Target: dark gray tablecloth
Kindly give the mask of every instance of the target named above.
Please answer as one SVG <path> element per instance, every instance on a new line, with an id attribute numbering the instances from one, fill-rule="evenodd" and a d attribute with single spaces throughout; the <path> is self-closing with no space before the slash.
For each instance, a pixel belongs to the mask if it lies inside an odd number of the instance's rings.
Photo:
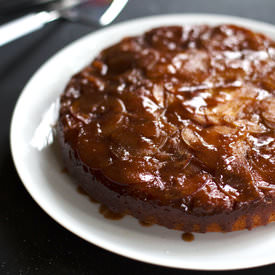
<path id="1" fill-rule="evenodd" d="M 52 220 L 33 200 L 24 188 L 17 174 L 12 161 L 9 145 L 9 129 L 12 112 L 18 97 L 25 84 L 35 71 L 51 56 L 66 45 L 78 38 L 94 30 L 90 27 L 59 21 L 48 25 L 43 29 L 8 45 L 0 48 L 0 85 L 1 103 L 0 114 L 1 119 L 0 136 L 0 168 L 1 174 L 0 209 L 0 274 L 128 274 L 135 275 L 146 274 L 195 274 L 204 272 L 171 269 L 142 263 L 119 256 L 92 245 L 72 234 Z M 131 0 L 116 22 L 155 14 L 174 13 L 211 13 L 226 14 L 251 18 L 275 24 L 275 0 Z M 250 270 L 227 272 L 237 274 L 275 274 L 275 264 Z"/>

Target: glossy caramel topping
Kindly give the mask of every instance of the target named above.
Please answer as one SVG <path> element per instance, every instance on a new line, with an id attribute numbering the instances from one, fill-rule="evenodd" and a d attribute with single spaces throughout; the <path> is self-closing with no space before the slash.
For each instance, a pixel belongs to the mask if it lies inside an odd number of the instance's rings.
<path id="1" fill-rule="evenodd" d="M 268 201 L 275 192 L 275 42 L 264 36 L 240 27 L 228 25 L 214 27 L 205 26 L 165 27 L 156 28 L 140 36 L 125 38 L 119 43 L 103 51 L 92 63 L 71 79 L 61 100 L 60 118 L 64 126 L 65 139 L 76 151 L 80 159 L 92 170 L 100 170 L 102 174 L 110 182 L 110 188 L 116 189 L 144 200 L 155 200 L 160 204 L 180 207 L 183 211 L 197 215 L 209 215 L 235 209 L 249 202 L 263 200 Z"/>

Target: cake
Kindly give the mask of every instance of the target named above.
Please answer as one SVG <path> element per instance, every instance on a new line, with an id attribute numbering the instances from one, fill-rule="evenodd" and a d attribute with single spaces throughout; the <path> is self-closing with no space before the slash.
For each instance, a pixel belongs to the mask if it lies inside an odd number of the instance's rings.
<path id="1" fill-rule="evenodd" d="M 104 50 L 87 66 L 71 78 L 62 95 L 57 130 L 58 139 L 61 147 L 65 165 L 76 181 L 91 197 L 117 213 L 132 215 L 142 222 L 159 224 L 168 228 L 191 232 L 225 232 L 248 229 L 275 221 L 275 42 L 266 36 L 239 26 L 222 24 L 217 26 L 198 25 L 158 27 L 138 36 L 125 38 L 116 44 Z"/>

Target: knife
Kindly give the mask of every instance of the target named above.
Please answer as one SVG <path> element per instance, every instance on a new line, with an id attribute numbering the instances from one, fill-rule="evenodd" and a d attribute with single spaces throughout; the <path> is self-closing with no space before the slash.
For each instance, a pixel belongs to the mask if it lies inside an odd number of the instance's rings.
<path id="1" fill-rule="evenodd" d="M 30 33 L 37 30 L 41 28 L 46 24 L 55 20 L 62 18 L 64 18 L 70 21 L 88 24 L 99 27 L 100 26 L 105 26 L 111 23 L 118 15 L 122 10 L 126 4 L 127 4 L 128 0 L 113 0 L 106 10 L 101 16 L 98 21 L 90 20 L 86 18 L 85 19 L 81 18 L 81 14 L 71 13 L 70 14 L 70 10 L 82 4 L 93 4 L 93 1 L 83 0 L 61 0 L 56 3 L 52 4 L 52 8 L 48 11 L 46 10 L 35 13 L 31 13 L 13 21 L 0 26 L 0 47 L 12 41 Z"/>

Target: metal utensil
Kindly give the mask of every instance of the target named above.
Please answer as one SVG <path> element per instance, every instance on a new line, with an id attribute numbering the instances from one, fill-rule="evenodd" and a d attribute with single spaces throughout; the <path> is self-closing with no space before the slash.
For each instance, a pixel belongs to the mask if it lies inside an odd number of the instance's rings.
<path id="1" fill-rule="evenodd" d="M 82 5 L 90 5 L 91 7 L 96 5 L 96 1 L 80 0 L 62 0 L 52 4 L 50 10 L 45 10 L 35 13 L 31 13 L 20 18 L 0 26 L 0 47 L 12 41 L 30 33 L 41 28 L 46 24 L 53 21 L 58 19 L 63 18 L 70 21 L 77 22 L 99 27 L 108 25 L 116 18 L 125 6 L 129 0 L 125 0 L 101 1 L 101 3 L 105 4 L 106 8 L 103 13 L 98 20 L 93 19 L 88 16 L 82 16 L 82 13 L 76 9 Z"/>

